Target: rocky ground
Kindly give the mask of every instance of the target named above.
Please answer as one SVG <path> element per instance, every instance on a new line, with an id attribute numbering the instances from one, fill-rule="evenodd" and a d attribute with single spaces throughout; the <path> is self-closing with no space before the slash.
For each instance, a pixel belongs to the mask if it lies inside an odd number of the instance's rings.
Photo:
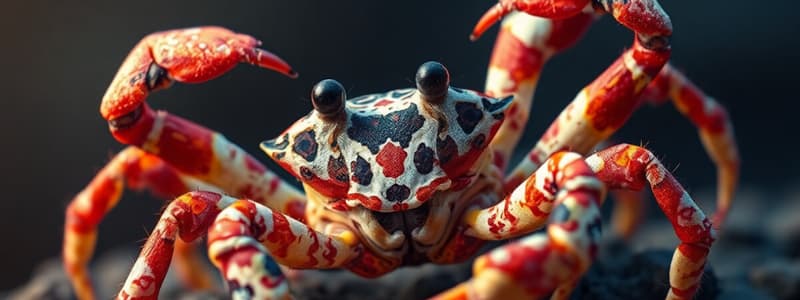
<path id="1" fill-rule="evenodd" d="M 698 299 L 800 299 L 800 218 L 795 217 L 800 211 L 800 183 L 782 191 L 771 191 L 742 188 L 728 222 L 713 248 Z M 667 221 L 651 209 L 651 217 L 639 230 L 630 243 L 623 243 L 614 239 L 610 232 L 597 261 L 583 278 L 572 297 L 574 299 L 662 299 L 668 287 L 667 270 L 677 240 Z M 429 265 L 399 270 L 389 275 L 373 280 L 363 279 L 343 271 L 306 271 L 292 286 L 297 299 L 424 299 L 469 277 L 471 265 L 463 264 L 443 267 Z M 0 293 L 0 298 L 17 299 L 75 299 L 57 258 L 42 263 L 28 283 L 11 291 Z M 134 249 L 120 249 L 98 256 L 93 266 L 98 293 L 101 299 L 111 298 L 118 289 L 137 254 Z M 227 298 L 220 292 L 185 292 L 172 275 L 168 277 L 162 289 L 161 299 L 214 299 Z M 714 199 L 712 191 L 699 191 L 693 194 L 694 199 Z M 701 200 L 701 207 L 708 208 L 713 207 L 713 203 Z"/>

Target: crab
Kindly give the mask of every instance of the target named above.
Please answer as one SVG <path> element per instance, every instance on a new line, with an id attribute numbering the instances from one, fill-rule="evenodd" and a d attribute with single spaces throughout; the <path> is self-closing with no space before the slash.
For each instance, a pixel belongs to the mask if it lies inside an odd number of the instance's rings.
<path id="1" fill-rule="evenodd" d="M 117 297 L 121 299 L 155 299 L 174 254 L 181 279 L 190 287 L 203 288 L 211 285 L 192 244 L 207 234 L 208 255 L 221 273 L 233 298 L 289 298 L 287 270 L 344 268 L 366 277 L 378 277 L 405 265 L 458 263 L 472 258 L 487 241 L 517 239 L 476 258 L 473 278 L 439 295 L 437 299 L 565 298 L 596 257 L 602 222 L 599 208 L 608 190 L 640 190 L 648 186 L 680 240 L 671 264 L 669 299 L 692 299 L 699 285 L 716 228 L 654 154 L 643 147 L 621 144 L 589 154 L 593 147 L 610 137 L 642 103 L 660 104 L 670 100 L 699 127 L 702 140 L 719 171 L 717 227 L 723 221 L 735 189 L 739 163 L 732 127 L 724 109 L 669 64 L 671 22 L 656 0 L 503 0 L 491 8 L 474 28 L 473 40 L 506 15 L 491 62 L 485 93 L 450 86 L 449 70 L 435 61 L 421 64 L 415 76 L 416 87 L 350 98 L 336 80 L 324 79 L 312 88 L 312 110 L 277 137 L 260 144 L 265 153 L 301 182 L 304 193 L 274 174 L 252 156 L 216 132 L 166 112 L 153 110 L 145 101 L 148 94 L 177 82 L 198 83 L 213 79 L 243 62 L 294 77 L 298 74 L 278 56 L 259 48 L 259 40 L 219 27 L 201 27 L 158 32 L 145 37 L 126 58 L 102 100 L 101 111 L 115 139 L 130 146 L 117 154 L 67 207 L 63 254 L 64 265 L 80 300 L 95 298 L 87 266 L 94 248 L 100 219 L 117 203 L 124 189 L 148 189 L 169 201 Z M 607 12 L 635 33 L 633 45 L 566 107 L 522 162 L 506 176 L 507 163 L 524 129 L 540 69 L 550 57 L 572 46 L 596 18 Z M 623 231 L 630 232 L 638 220 L 637 201 L 626 201 L 619 221 Z"/>

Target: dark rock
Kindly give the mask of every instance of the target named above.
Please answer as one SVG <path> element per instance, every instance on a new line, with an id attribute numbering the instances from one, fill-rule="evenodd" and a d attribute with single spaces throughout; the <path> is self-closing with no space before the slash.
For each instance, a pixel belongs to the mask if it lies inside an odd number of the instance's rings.
<path id="1" fill-rule="evenodd" d="M 778 258 L 753 269 L 750 273 L 750 279 L 753 285 L 765 289 L 771 295 L 779 299 L 800 299 L 800 261 L 789 262 Z"/>
<path id="2" fill-rule="evenodd" d="M 664 299 L 669 289 L 668 273 L 673 252 L 668 250 L 651 250 L 631 255 L 623 252 L 612 259 L 601 260 L 596 262 L 578 284 L 571 299 Z M 719 284 L 712 269 L 707 266 L 696 299 L 715 299 L 720 292 Z"/>
<path id="3" fill-rule="evenodd" d="M 61 262 L 57 259 L 50 259 L 41 264 L 34 273 L 31 280 L 27 284 L 12 291 L 2 299 L 17 300 L 37 299 L 50 300 L 67 300 L 76 299 L 72 288 L 63 269 Z"/>

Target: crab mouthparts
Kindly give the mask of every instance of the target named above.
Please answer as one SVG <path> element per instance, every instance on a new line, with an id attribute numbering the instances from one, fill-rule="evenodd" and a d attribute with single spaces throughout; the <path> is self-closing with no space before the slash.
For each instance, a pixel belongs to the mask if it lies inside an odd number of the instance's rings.
<path id="1" fill-rule="evenodd" d="M 408 241 L 414 229 L 423 227 L 428 218 L 430 210 L 430 205 L 426 202 L 416 208 L 404 211 L 394 212 L 383 212 L 372 210 L 370 210 L 372 216 L 381 226 L 387 233 L 393 233 L 399 231 L 403 232 L 406 237 L 407 242 Z"/>

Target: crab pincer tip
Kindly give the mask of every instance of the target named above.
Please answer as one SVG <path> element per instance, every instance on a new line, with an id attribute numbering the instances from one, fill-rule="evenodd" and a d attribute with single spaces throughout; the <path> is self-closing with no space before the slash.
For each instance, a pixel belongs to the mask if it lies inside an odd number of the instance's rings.
<path id="1" fill-rule="evenodd" d="M 299 74 L 299 73 L 292 69 L 289 69 L 286 73 L 287 76 L 293 79 L 294 79 L 298 78 Z"/>
<path id="2" fill-rule="evenodd" d="M 471 35 L 470 36 L 470 41 L 475 41 L 492 26 L 503 18 L 507 14 L 510 12 L 510 8 L 503 5 L 503 3 L 498 3 L 485 12 L 478 22 L 475 26 Z"/>

